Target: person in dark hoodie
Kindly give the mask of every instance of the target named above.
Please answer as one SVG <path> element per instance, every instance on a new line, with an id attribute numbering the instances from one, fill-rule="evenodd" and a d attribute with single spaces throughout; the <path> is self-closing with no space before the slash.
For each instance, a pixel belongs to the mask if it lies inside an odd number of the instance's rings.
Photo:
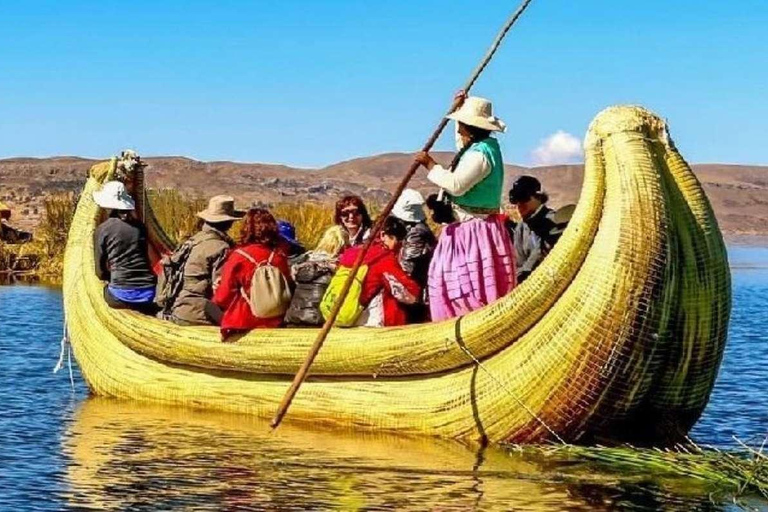
<path id="1" fill-rule="evenodd" d="M 124 184 L 119 181 L 109 181 L 98 191 L 94 192 L 93 199 L 99 206 L 109 211 L 109 217 L 96 228 L 94 235 L 94 249 L 95 271 L 100 280 L 108 281 L 108 285 L 104 288 L 104 299 L 112 309 L 131 309 L 147 314 L 153 314 L 155 310 L 154 304 L 156 277 L 151 268 L 148 252 L 147 232 L 145 226 L 132 215 L 135 205 L 133 198 L 129 195 Z"/>
<path id="2" fill-rule="evenodd" d="M 518 283 L 523 282 L 543 260 L 560 238 L 567 224 L 560 222 L 556 217 L 556 212 L 547 206 L 548 196 L 542 189 L 541 184 L 538 179 L 532 176 L 525 175 L 517 178 L 509 192 L 509 202 L 516 207 L 521 219 L 513 228 L 513 241 L 516 252 L 517 274 Z"/>

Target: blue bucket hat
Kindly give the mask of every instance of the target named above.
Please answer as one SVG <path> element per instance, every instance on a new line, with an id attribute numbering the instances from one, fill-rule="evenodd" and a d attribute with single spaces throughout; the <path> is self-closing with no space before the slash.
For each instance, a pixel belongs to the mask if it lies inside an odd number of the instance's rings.
<path id="1" fill-rule="evenodd" d="M 289 222 L 285 220 L 278 220 L 277 223 L 279 236 L 292 247 L 294 252 L 300 253 L 304 251 L 304 248 L 300 242 L 296 238 L 295 227 Z"/>

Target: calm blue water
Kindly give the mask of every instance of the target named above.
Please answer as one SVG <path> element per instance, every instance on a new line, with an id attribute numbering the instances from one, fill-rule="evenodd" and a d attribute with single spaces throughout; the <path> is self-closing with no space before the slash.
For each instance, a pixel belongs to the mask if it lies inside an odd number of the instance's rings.
<path id="1" fill-rule="evenodd" d="M 723 510 L 735 508 L 724 497 L 707 497 L 708 491 L 687 481 L 662 481 L 650 476 L 532 459 L 494 449 L 483 451 L 441 441 L 346 435 L 287 427 L 271 437 L 263 423 L 244 417 L 89 398 L 75 367 L 75 387 L 72 391 L 66 368 L 55 376 L 51 371 L 58 356 L 62 322 L 61 295 L 59 289 L 36 286 L 0 286 L 0 510 L 121 509 L 326 509 L 549 510 L 610 510 L 621 507 L 636 510 Z M 734 446 L 733 435 L 748 441 L 768 434 L 768 249 L 732 247 L 734 303 L 729 342 L 711 402 L 691 435 L 697 442 L 725 448 Z M 768 502 L 752 501 L 751 506 L 768 508 Z"/>

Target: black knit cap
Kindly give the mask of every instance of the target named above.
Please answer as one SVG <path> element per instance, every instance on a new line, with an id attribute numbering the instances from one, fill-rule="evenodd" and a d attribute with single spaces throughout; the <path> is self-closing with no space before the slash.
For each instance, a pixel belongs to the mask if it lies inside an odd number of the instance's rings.
<path id="1" fill-rule="evenodd" d="M 536 195 L 536 194 L 541 192 L 541 184 L 537 178 L 528 175 L 524 175 L 517 178 L 514 182 L 509 192 L 509 199 L 510 203 L 515 204 L 527 201 Z"/>

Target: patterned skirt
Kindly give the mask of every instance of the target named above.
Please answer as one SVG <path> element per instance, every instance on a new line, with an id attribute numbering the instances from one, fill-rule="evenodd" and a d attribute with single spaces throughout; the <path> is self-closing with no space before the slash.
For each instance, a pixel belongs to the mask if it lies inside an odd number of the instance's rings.
<path id="1" fill-rule="evenodd" d="M 428 288 L 431 316 L 434 321 L 460 316 L 489 304 L 511 291 L 516 284 L 515 271 L 515 260 L 512 242 L 501 215 L 489 215 L 486 219 L 475 218 L 467 221 L 454 223 L 444 228 L 437 245 L 429 270 Z"/>

